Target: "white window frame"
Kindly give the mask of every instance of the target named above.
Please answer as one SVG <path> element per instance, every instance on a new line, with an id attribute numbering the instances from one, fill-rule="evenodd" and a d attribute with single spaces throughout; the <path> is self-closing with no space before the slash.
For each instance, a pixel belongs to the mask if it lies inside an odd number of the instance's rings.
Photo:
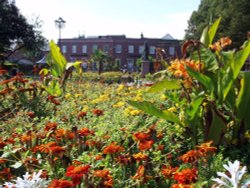
<path id="1" fill-rule="evenodd" d="M 115 53 L 122 53 L 122 45 L 121 44 L 117 44 L 116 46 L 115 44 Z"/>
<path id="2" fill-rule="evenodd" d="M 82 45 L 82 52 L 83 54 L 87 54 L 87 45 Z"/>
<path id="3" fill-rule="evenodd" d="M 64 45 L 62 47 L 62 53 L 67 53 L 67 47 L 68 46 Z"/>
<path id="4" fill-rule="evenodd" d="M 128 52 L 129 54 L 133 54 L 134 52 L 134 45 L 128 45 Z"/>
<path id="5" fill-rule="evenodd" d="M 138 50 L 139 54 L 143 54 L 144 50 L 144 45 L 140 45 Z"/>
<path id="6" fill-rule="evenodd" d="M 72 45 L 72 53 L 77 53 L 77 45 Z"/>
<path id="7" fill-rule="evenodd" d="M 150 46 L 149 50 L 149 54 L 153 54 L 151 55 L 155 54 L 156 48 L 155 46 Z"/>

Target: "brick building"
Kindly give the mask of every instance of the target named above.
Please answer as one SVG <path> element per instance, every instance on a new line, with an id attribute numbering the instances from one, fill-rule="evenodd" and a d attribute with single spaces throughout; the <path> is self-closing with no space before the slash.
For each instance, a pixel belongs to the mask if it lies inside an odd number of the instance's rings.
<path id="1" fill-rule="evenodd" d="M 61 52 L 66 56 L 67 61 L 71 61 L 89 59 L 95 50 L 99 49 L 107 53 L 113 57 L 121 66 L 125 66 L 129 69 L 133 69 L 138 58 L 141 58 L 142 54 L 144 50 L 144 44 L 146 40 L 149 48 L 149 56 L 156 58 L 156 48 L 161 48 L 165 50 L 167 58 L 176 56 L 180 57 L 181 52 L 180 41 L 173 38 L 168 34 L 161 38 L 144 38 L 142 34 L 140 38 L 128 38 L 124 35 L 112 35 L 93 37 L 83 37 L 67 39 L 61 39 Z"/>

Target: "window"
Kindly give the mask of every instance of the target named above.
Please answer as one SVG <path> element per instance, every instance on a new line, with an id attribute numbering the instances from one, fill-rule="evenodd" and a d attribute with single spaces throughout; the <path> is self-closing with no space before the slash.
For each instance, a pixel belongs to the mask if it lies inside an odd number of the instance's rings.
<path id="1" fill-rule="evenodd" d="M 77 51 L 77 46 L 76 45 L 72 45 L 72 53 L 76 53 Z"/>
<path id="2" fill-rule="evenodd" d="M 62 47 L 62 53 L 67 53 L 67 47 L 68 46 L 64 45 Z"/>
<path id="3" fill-rule="evenodd" d="M 144 45 L 140 45 L 139 48 L 139 54 L 143 54 L 144 50 Z"/>
<path id="4" fill-rule="evenodd" d="M 106 43 L 103 47 L 103 52 L 108 53 L 109 51 L 109 45 L 107 44 Z"/>
<path id="5" fill-rule="evenodd" d="M 133 72 L 134 70 L 134 59 L 127 59 L 127 68 L 129 72 Z"/>
<path id="6" fill-rule="evenodd" d="M 169 47 L 169 55 L 170 55 L 174 56 L 175 54 L 175 47 Z"/>
<path id="7" fill-rule="evenodd" d="M 87 45 L 82 45 L 82 53 L 87 54 Z"/>
<path id="8" fill-rule="evenodd" d="M 97 49 L 98 51 L 98 45 L 96 44 L 95 43 L 92 47 L 92 52 L 94 53 Z"/>
<path id="9" fill-rule="evenodd" d="M 155 46 L 150 46 L 149 50 L 149 54 L 155 54 Z"/>
<path id="10" fill-rule="evenodd" d="M 132 54 L 133 52 L 134 54 L 134 45 L 129 45 L 128 48 L 128 53 Z"/>
<path id="11" fill-rule="evenodd" d="M 115 52 L 117 53 L 121 53 L 122 51 L 122 45 L 118 44 L 115 46 Z"/>

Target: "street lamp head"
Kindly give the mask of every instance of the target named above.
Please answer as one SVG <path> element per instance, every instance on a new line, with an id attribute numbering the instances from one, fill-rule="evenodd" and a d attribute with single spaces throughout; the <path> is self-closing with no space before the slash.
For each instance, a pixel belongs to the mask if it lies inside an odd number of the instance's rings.
<path id="1" fill-rule="evenodd" d="M 63 20 L 60 16 L 56 21 L 55 19 L 55 23 L 56 27 L 60 28 L 59 29 L 63 28 L 66 22 L 67 21 Z"/>

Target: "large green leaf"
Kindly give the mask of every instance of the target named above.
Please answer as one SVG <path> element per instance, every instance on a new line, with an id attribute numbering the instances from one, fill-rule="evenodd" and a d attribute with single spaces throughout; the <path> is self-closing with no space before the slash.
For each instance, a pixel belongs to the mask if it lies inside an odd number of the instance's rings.
<path id="1" fill-rule="evenodd" d="M 128 101 L 129 104 L 149 114 L 166 120 L 172 122 L 182 125 L 182 124 L 177 115 L 176 115 L 172 112 L 166 111 L 162 111 L 157 108 L 152 104 L 146 101 L 141 102 L 133 101 Z"/>
<path id="2" fill-rule="evenodd" d="M 153 93 L 158 92 L 160 92 L 166 90 L 171 90 L 180 89 L 181 87 L 180 81 L 178 80 L 165 80 L 161 81 L 153 85 L 149 90 L 149 92 Z"/>
<path id="3" fill-rule="evenodd" d="M 204 87 L 205 85 L 205 89 L 210 91 L 211 93 L 214 89 L 214 86 L 211 78 L 203 74 L 196 71 L 189 67 L 186 67 L 189 75 L 193 77 L 199 81 Z"/>
<path id="4" fill-rule="evenodd" d="M 243 44 L 243 45 L 241 50 L 235 53 L 234 60 L 231 66 L 232 66 L 234 80 L 235 79 L 237 78 L 239 73 L 246 61 L 249 56 L 250 52 L 250 40 L 249 40 L 247 41 Z"/>
<path id="5" fill-rule="evenodd" d="M 191 121 L 192 120 L 193 120 L 199 109 L 204 99 L 204 96 L 200 96 L 198 97 L 191 102 L 187 109 L 187 113 Z"/>
<path id="6" fill-rule="evenodd" d="M 64 72 L 66 68 L 66 64 L 67 64 L 66 60 L 62 54 L 61 55 L 60 48 L 54 43 L 53 39 L 50 43 L 50 55 L 48 61 L 51 68 L 51 74 L 55 76 L 60 77 Z"/>
<path id="7" fill-rule="evenodd" d="M 226 125 L 226 124 L 220 116 L 218 116 L 212 109 L 212 122 L 209 128 L 208 134 L 207 137 L 207 141 L 211 141 L 212 140 L 215 145 L 218 145 L 222 139 L 223 136 L 226 131 L 227 126 Z"/>
<path id="8" fill-rule="evenodd" d="M 50 95 L 55 96 L 57 97 L 62 95 L 62 88 L 61 90 L 60 85 L 58 81 L 54 80 L 53 80 L 49 82 L 48 86 L 45 86 L 45 89 Z"/>
<path id="9" fill-rule="evenodd" d="M 221 87 L 221 90 L 218 91 L 222 93 L 221 94 L 220 96 L 222 96 L 222 101 L 226 101 L 225 100 L 228 94 L 232 87 L 234 81 L 233 76 L 233 69 L 232 71 L 231 67 L 228 67 L 226 71 L 221 73 L 220 82 L 218 86 Z"/>
<path id="10" fill-rule="evenodd" d="M 246 72 L 243 74 L 243 78 L 241 80 L 241 86 L 239 94 L 236 100 L 237 112 L 237 118 L 240 120 L 248 116 L 250 116 L 250 112 L 249 108 L 250 104 L 250 72 Z"/>
<path id="11" fill-rule="evenodd" d="M 203 31 L 200 41 L 202 43 L 207 47 L 212 44 L 214 37 L 216 33 L 221 20 L 221 17 L 219 17 L 210 27 L 206 27 Z"/>

